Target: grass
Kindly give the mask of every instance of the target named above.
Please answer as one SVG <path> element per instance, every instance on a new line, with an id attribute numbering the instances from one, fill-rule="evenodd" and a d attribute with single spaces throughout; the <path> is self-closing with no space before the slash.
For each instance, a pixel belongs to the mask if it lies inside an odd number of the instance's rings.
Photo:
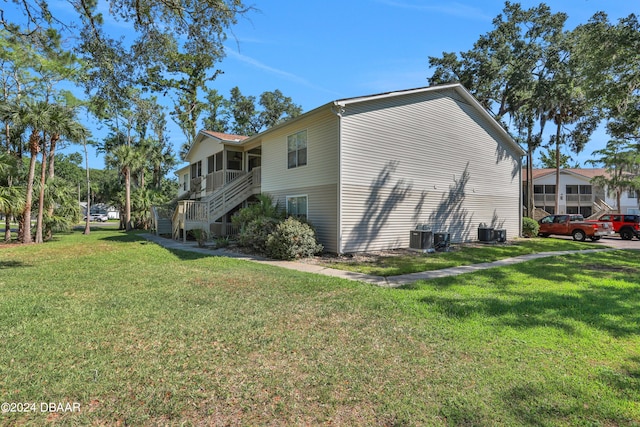
<path id="1" fill-rule="evenodd" d="M 324 258 L 319 261 L 322 265 L 332 268 L 386 277 L 390 276 L 399 275 L 494 261 L 516 256 L 541 252 L 591 249 L 604 247 L 602 245 L 554 239 L 533 238 L 535 239 L 522 239 L 506 244 L 463 246 L 453 246 L 450 252 L 424 253 L 418 252 L 381 255 L 369 257 L 365 259 L 344 257 Z"/>
<path id="2" fill-rule="evenodd" d="M 555 257 L 449 278 L 420 283 L 401 289 L 384 289 L 334 278 L 291 271 L 245 261 L 168 251 L 132 235 L 99 228 L 86 237 L 75 232 L 44 245 L 0 246 L 0 394 L 4 402 L 80 402 L 80 413 L 0 413 L 0 425 L 215 425 L 449 425 L 632 426 L 640 424 L 640 254 L 634 250 Z"/>

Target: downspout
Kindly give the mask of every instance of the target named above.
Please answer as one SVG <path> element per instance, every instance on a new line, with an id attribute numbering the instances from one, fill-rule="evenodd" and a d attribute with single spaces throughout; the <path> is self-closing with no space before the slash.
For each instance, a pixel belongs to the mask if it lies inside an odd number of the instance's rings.
<path id="1" fill-rule="evenodd" d="M 518 208 L 519 216 L 519 225 L 518 223 L 519 230 L 518 237 L 522 238 L 523 226 L 523 201 L 522 168 L 522 161 L 523 155 L 518 156 L 519 162 L 518 172 L 519 184 L 519 210 Z M 529 167 L 527 170 L 527 180 L 533 179 L 528 174 Z M 532 212 L 530 212 L 528 207 L 528 214 L 531 218 L 533 217 Z M 530 161 L 528 158 L 528 162 Z"/>
<path id="2" fill-rule="evenodd" d="M 345 107 L 343 103 L 335 102 L 331 109 L 333 113 L 337 116 L 338 120 L 337 151 L 338 149 L 338 189 L 337 194 L 338 198 L 337 205 L 337 253 L 339 254 L 343 253 L 342 230 L 342 202 L 343 198 L 342 175 L 342 116 L 345 111 Z"/>

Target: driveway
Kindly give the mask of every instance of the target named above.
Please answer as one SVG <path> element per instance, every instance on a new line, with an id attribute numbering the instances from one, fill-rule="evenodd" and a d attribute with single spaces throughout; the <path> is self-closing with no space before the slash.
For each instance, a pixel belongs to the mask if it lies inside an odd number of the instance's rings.
<path id="1" fill-rule="evenodd" d="M 584 242 L 604 245 L 618 249 L 631 249 L 640 250 L 640 241 L 636 238 L 629 240 L 623 240 L 616 234 L 612 236 L 604 236 L 600 241 L 593 242 L 588 239 Z M 573 240 L 571 236 L 553 236 L 549 238 L 555 238 L 569 240 Z"/>

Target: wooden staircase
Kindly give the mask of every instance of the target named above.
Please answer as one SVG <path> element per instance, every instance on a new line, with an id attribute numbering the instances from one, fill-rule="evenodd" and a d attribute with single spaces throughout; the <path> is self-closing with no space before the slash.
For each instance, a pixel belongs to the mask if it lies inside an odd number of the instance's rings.
<path id="1" fill-rule="evenodd" d="M 593 203 L 593 214 L 587 218 L 587 220 L 596 219 L 602 215 L 616 211 L 603 200 L 598 197 Z"/>
<path id="2" fill-rule="evenodd" d="M 171 222 L 172 228 L 171 232 L 173 239 L 179 240 L 181 236 L 186 241 L 187 231 L 197 229 L 203 229 L 209 232 L 211 224 L 216 221 L 253 195 L 260 193 L 261 183 L 261 173 L 260 168 L 254 168 L 251 172 L 240 175 L 219 189 L 198 201 L 188 200 L 180 201 L 173 214 Z"/>

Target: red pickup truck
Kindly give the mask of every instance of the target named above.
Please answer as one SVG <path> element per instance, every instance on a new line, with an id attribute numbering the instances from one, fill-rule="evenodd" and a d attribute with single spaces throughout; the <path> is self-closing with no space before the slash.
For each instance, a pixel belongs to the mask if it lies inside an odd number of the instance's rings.
<path id="1" fill-rule="evenodd" d="M 551 235 L 563 235 L 572 236 L 575 241 L 584 241 L 587 237 L 594 241 L 599 240 L 602 236 L 614 234 L 613 226 L 610 222 L 592 221 L 585 221 L 582 215 L 570 214 L 563 214 L 559 215 L 550 215 L 539 220 L 540 229 L 538 234 L 543 237 Z"/>

